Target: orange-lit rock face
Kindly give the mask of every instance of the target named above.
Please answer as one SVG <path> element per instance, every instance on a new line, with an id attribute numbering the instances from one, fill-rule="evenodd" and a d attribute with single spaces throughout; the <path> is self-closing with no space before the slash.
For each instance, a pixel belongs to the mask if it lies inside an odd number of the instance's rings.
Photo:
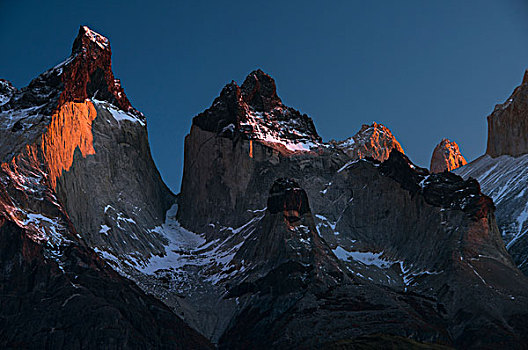
<path id="1" fill-rule="evenodd" d="M 445 170 L 450 171 L 467 164 L 467 162 L 460 152 L 459 147 L 456 143 L 451 141 L 447 139 L 443 139 L 435 148 L 431 160 L 430 169 L 432 173 L 437 173 L 445 171 Z"/>
<path id="2" fill-rule="evenodd" d="M 47 131 L 42 137 L 42 147 L 43 155 L 49 169 L 49 179 L 53 189 L 56 187 L 57 179 L 61 175 L 63 170 L 68 171 L 73 163 L 74 152 L 78 147 L 83 157 L 96 153 L 93 147 L 92 123 L 96 116 L 96 111 L 93 104 L 89 99 L 82 102 L 67 102 L 61 105 L 57 112 L 53 113 L 52 120 Z"/>
<path id="3" fill-rule="evenodd" d="M 352 137 L 344 141 L 336 143 L 337 147 L 342 149 L 349 156 L 354 159 L 359 159 L 369 157 L 376 159 L 380 161 L 385 161 L 389 156 L 393 148 L 403 154 L 404 152 L 400 144 L 389 129 L 383 125 L 374 122 L 372 125 L 362 125 L 362 127 L 358 133 Z"/>
<path id="4" fill-rule="evenodd" d="M 109 40 L 85 26 L 81 26 L 78 35 L 73 44 L 71 60 L 63 69 L 62 78 L 64 85 L 64 90 L 61 94 L 59 101 L 59 105 L 71 101 L 81 102 L 97 94 L 98 99 L 104 98 L 125 111 L 129 111 L 132 107 L 122 88 L 119 80 L 115 79 L 111 67 L 111 50 Z"/>

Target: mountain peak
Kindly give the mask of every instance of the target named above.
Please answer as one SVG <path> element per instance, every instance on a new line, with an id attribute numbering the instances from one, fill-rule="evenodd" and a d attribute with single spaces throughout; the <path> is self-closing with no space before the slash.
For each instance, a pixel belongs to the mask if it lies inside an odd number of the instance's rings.
<path id="1" fill-rule="evenodd" d="M 240 87 L 234 80 L 225 86 L 210 108 L 194 117 L 193 124 L 205 131 L 213 132 L 225 137 L 233 138 L 240 136 L 247 140 L 254 140 L 273 148 L 284 154 L 290 154 L 309 151 L 313 148 L 317 148 L 321 141 L 311 118 L 292 108 L 283 105 L 276 92 L 275 80 L 261 70 L 257 70 L 250 73 Z"/>
<path id="2" fill-rule="evenodd" d="M 390 130 L 382 124 L 374 122 L 371 125 L 363 124 L 360 130 L 353 136 L 343 141 L 335 143 L 337 147 L 343 150 L 346 154 L 354 159 L 359 159 L 369 157 L 376 159 L 380 161 L 384 161 L 389 158 L 390 151 L 394 149 L 404 154 L 403 149 Z"/>
<path id="3" fill-rule="evenodd" d="M 72 55 L 80 53 L 84 51 L 96 52 L 105 51 L 110 51 L 110 44 L 108 39 L 100 34 L 92 30 L 87 26 L 80 26 L 78 34 L 73 44 L 72 51 Z"/>
<path id="4" fill-rule="evenodd" d="M 112 56 L 110 44 L 107 38 L 85 26 L 80 26 L 78 34 L 73 44 L 72 51 L 72 55 L 62 64 L 54 68 L 53 71 L 59 69 L 64 87 L 59 103 L 63 102 L 72 101 L 81 102 L 88 98 L 107 101 L 125 111 L 129 111 L 140 114 L 133 109 L 121 85 L 121 81 L 115 78 L 112 71 L 111 55 Z"/>
<path id="5" fill-rule="evenodd" d="M 451 141 L 444 137 L 439 144 L 435 148 L 431 160 L 430 168 L 432 173 L 439 173 L 445 171 L 451 171 L 459 167 L 464 166 L 467 162 L 460 152 L 459 146 L 455 142 Z"/>
<path id="6" fill-rule="evenodd" d="M 241 90 L 244 101 L 256 110 L 259 111 L 268 111 L 279 105 L 282 105 L 282 101 L 278 96 L 276 92 L 276 85 L 274 79 L 260 69 L 257 69 L 249 74 L 242 85 Z"/>

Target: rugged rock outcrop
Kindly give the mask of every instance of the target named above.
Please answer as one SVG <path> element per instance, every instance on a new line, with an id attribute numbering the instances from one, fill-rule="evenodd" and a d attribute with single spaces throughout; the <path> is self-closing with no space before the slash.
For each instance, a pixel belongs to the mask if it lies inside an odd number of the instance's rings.
<path id="1" fill-rule="evenodd" d="M 94 138 L 93 130 L 102 131 L 97 137 L 111 141 L 139 138 L 140 143 L 125 145 L 131 148 L 143 144 L 143 148 L 131 152 L 131 157 L 144 156 L 136 165 L 144 166 L 147 177 L 158 174 L 149 155 L 143 116 L 130 107 L 123 92 L 109 72 L 110 49 L 106 39 L 82 26 L 71 57 L 62 64 L 44 73 L 20 90 L 8 87 L 2 90 L 2 96 L 9 96 L 0 107 L 0 248 L 0 310 L 0 347 L 5 348 L 91 348 L 104 347 L 127 348 L 210 348 L 210 343 L 187 325 L 161 302 L 146 294 L 128 280 L 120 276 L 91 249 L 97 248 L 90 236 L 109 232 L 86 231 L 85 223 L 103 219 L 104 207 L 94 208 L 89 200 L 122 199 L 129 200 L 134 196 L 141 196 L 146 188 L 159 186 L 166 197 L 149 198 L 153 206 L 135 201 L 147 212 L 140 224 L 154 226 L 162 223 L 165 209 L 172 197 L 159 178 L 151 177 L 146 184 L 133 183 L 137 194 L 115 192 L 115 185 L 104 188 L 95 171 L 109 172 L 115 159 L 128 160 L 124 154 L 103 151 L 105 143 Z M 102 154 L 90 172 L 78 164 Z M 105 176 L 116 182 L 125 167 Z M 149 233 L 140 244 L 155 248 L 148 239 L 156 234 Z M 97 119 L 104 121 L 108 126 L 96 128 Z M 141 235 L 141 230 L 132 228 L 127 233 Z M 73 180 L 70 173 L 75 167 L 78 178 Z M 106 143 L 107 147 L 122 150 L 114 144 Z M 112 224 L 121 228 L 119 217 Z M 134 178 L 141 181 L 141 170 Z M 127 123 L 132 124 L 132 129 L 124 129 Z M 156 241 L 161 249 L 164 241 Z M 113 127 L 120 131 L 109 132 Z M 123 220 L 130 218 L 120 214 Z"/>
<path id="2" fill-rule="evenodd" d="M 467 162 L 461 153 L 458 145 L 453 141 L 444 138 L 435 148 L 432 155 L 430 166 L 430 171 L 433 173 L 437 173 L 447 171 L 451 171 L 464 165 L 468 163 Z"/>
<path id="3" fill-rule="evenodd" d="M 30 237 L 41 234 L 30 228 L 23 228 L 2 216 L 0 230 L 0 243 L 2 247 L 0 258 L 2 268 L 0 272 L 0 342 L 1 348 L 43 348 L 64 349 L 87 348 L 141 348 L 208 349 L 212 348 L 206 339 L 190 328 L 164 305 L 153 297 L 145 295 L 138 287 L 115 272 L 91 251 L 74 243 L 55 252 L 59 254 L 57 263 L 44 257 L 50 252 Z M 73 240 L 75 236 L 66 237 Z"/>
<path id="4" fill-rule="evenodd" d="M 528 114 L 528 72 L 526 72 L 521 85 L 515 89 L 511 97 L 504 104 L 496 106 L 494 111 L 488 118 L 488 147 L 485 155 L 478 158 L 467 165 L 454 171 L 465 178 L 473 177 L 482 185 L 482 191 L 492 198 L 497 208 L 496 213 L 498 227 L 508 250 L 517 265 L 524 273 L 528 274 L 528 216 L 528 166 L 527 128 Z"/>
<path id="5" fill-rule="evenodd" d="M 440 343 L 458 347 L 501 346 L 519 346 L 528 333 L 517 317 L 528 312 L 525 300 L 527 281 L 516 268 L 505 249 L 495 222 L 493 202 L 481 193 L 478 183 L 450 173 L 433 174 L 412 164 L 401 152 L 393 149 L 386 161 L 352 158 L 336 145 L 319 143 L 307 150 L 286 153 L 259 138 L 247 140 L 221 128 L 205 130 L 204 120 L 194 123 L 186 140 L 184 179 L 179 203 L 178 218 L 184 227 L 203 234 L 203 241 L 190 252 L 197 259 L 202 254 L 218 251 L 230 252 L 228 262 L 216 265 L 214 276 L 206 265 L 194 264 L 204 284 L 212 282 L 220 291 L 224 289 L 238 302 L 229 308 L 230 321 L 217 339 L 220 347 L 255 346 L 272 343 L 277 347 L 319 347 L 323 333 L 331 344 L 372 334 L 396 334 L 424 342 Z M 328 269 L 342 278 L 335 289 L 332 282 L 305 277 L 304 289 L 306 298 L 296 296 L 276 277 L 280 269 L 275 261 L 284 261 L 292 275 L 302 276 L 304 270 L 292 268 L 298 260 L 309 256 L 303 251 L 320 251 L 314 245 L 313 228 L 333 253 L 320 253 Z M 215 116 L 214 106 L 220 105 L 217 99 L 206 115 L 214 120 L 230 120 L 224 107 L 221 118 Z M 288 216 L 302 221 L 303 231 L 292 234 Z M 342 305 L 343 298 L 352 301 L 338 310 L 338 317 L 324 305 Z M 411 324 L 387 324 L 389 319 L 407 319 Z M 204 317 L 197 316 L 195 325 L 199 330 L 204 326 Z M 283 177 L 294 179 L 283 186 L 274 181 Z M 363 305 L 381 305 L 377 314 Z M 304 205 L 304 191 L 310 202 L 310 213 Z M 398 315 L 388 315 L 385 310 L 404 310 Z M 188 270 L 188 266 L 171 272 L 173 276 Z M 198 310 L 188 309 L 186 315 L 202 313 Z M 356 325 L 353 331 L 340 321 Z M 272 188 L 270 198 L 265 197 L 266 188 Z M 311 271 L 310 263 L 298 264 Z M 377 327 L 365 319 L 373 319 Z M 506 329 L 498 325 L 506 321 Z M 420 317 L 409 317 L 407 312 Z M 266 237 L 273 235 L 272 243 Z"/>
<path id="6" fill-rule="evenodd" d="M 505 103 L 496 105 L 495 109 L 491 115 L 487 117 L 488 123 L 488 137 L 486 154 L 492 157 L 497 157 L 503 155 L 517 156 L 528 153 L 528 71 L 526 71 L 521 85 L 517 87 Z"/>
<path id="7" fill-rule="evenodd" d="M 493 158 L 488 155 L 484 155 L 465 166 L 454 171 L 465 178 L 474 178 L 482 185 L 482 191 L 492 198 L 497 208 L 496 213 L 498 227 L 508 250 L 516 264 L 524 273 L 528 275 L 528 238 L 526 234 L 528 230 L 528 193 L 526 189 L 528 185 L 528 155 L 513 157 L 505 155 Z"/>
<path id="8" fill-rule="evenodd" d="M 231 217 L 231 221 L 221 223 L 231 227 L 238 227 L 250 217 L 247 208 L 261 209 L 265 205 L 267 190 L 278 176 L 269 164 L 288 163 L 291 158 L 301 158 L 312 159 L 307 154 L 325 151 L 311 119 L 306 115 L 283 105 L 276 93 L 275 83 L 270 76 L 258 70 L 248 75 L 240 88 L 234 81 L 225 86 L 220 95 L 209 109 L 194 118 L 190 133 L 185 137 L 184 168 L 179 204 L 178 218 L 184 226 L 195 232 L 207 232 L 211 224 L 217 223 L 219 218 Z M 253 188 L 257 196 L 251 199 L 246 196 L 247 188 Z M 214 202 L 218 209 L 212 212 L 209 206 Z"/>
<path id="9" fill-rule="evenodd" d="M 261 70 L 256 70 L 248 75 L 240 88 L 234 81 L 224 87 L 220 95 L 213 103 L 212 107 L 197 116 L 193 120 L 193 124 L 202 130 L 223 135 L 232 139 L 257 140 L 277 150 L 283 154 L 289 154 L 301 151 L 308 151 L 321 141 L 316 131 L 312 120 L 307 115 L 285 106 L 277 95 L 275 83 L 273 79 Z"/>
<path id="10" fill-rule="evenodd" d="M 257 349 L 318 348 L 335 346 L 344 339 L 355 339 L 358 335 L 370 332 L 380 334 L 386 333 L 403 335 L 407 332 L 421 333 L 419 338 L 437 341 L 447 341 L 447 336 L 439 329 L 432 327 L 421 317 L 416 318 L 408 314 L 412 298 L 398 297 L 352 275 L 334 254 L 324 240 L 318 235 L 306 192 L 294 180 L 281 178 L 274 182 L 269 192 L 267 209 L 249 238 L 245 240 L 232 260 L 232 264 L 246 266 L 244 270 L 228 283 L 228 298 L 237 298 L 240 306 L 231 323 L 219 342 L 219 348 L 240 349 L 249 347 Z M 426 309 L 433 308 L 432 304 L 422 301 L 414 300 Z M 395 320 L 389 327 L 383 322 L 389 319 Z M 402 346 L 404 341 L 395 341 Z M 437 318 L 432 323 L 441 321 Z"/>
<path id="11" fill-rule="evenodd" d="M 400 144 L 389 129 L 383 125 L 374 122 L 372 125 L 362 125 L 361 129 L 353 136 L 341 142 L 330 142 L 344 151 L 351 159 L 371 158 L 383 161 L 387 159 L 392 149 L 395 149 L 402 153 L 404 152 Z"/>
<path id="12" fill-rule="evenodd" d="M 365 126 L 354 139 L 354 147 L 322 142 L 311 119 L 280 102 L 273 79 L 260 70 L 251 73 L 241 86 L 230 82 L 209 109 L 195 117 L 186 141 L 184 175 L 177 205 L 161 180 L 150 156 L 143 114 L 133 109 L 111 71 L 111 50 L 107 39 L 82 26 L 69 59 L 19 90 L 3 89 L 6 103 L 0 106 L 0 160 L 0 243 L 2 310 L 0 317 L 2 346 L 21 347 L 29 340 L 44 347 L 74 347 L 207 348 L 211 345 L 188 326 L 197 330 L 222 349 L 346 348 L 360 345 L 443 348 L 522 348 L 528 341 L 528 280 L 514 265 L 503 243 L 495 221 L 493 201 L 481 192 L 478 182 L 447 172 L 433 174 L 412 164 L 390 132 L 381 125 Z M 73 327 L 82 313 L 86 328 Z M 107 263 L 139 287 L 112 271 Z M 139 288 L 160 299 L 146 296 Z"/>
<path id="13" fill-rule="evenodd" d="M 107 253 L 122 256 L 139 253 L 146 255 L 163 253 L 163 239 L 154 229 L 163 223 L 166 211 L 174 204 L 175 198 L 163 182 L 150 154 L 145 117 L 132 107 L 118 80 L 114 78 L 111 68 L 111 49 L 108 39 L 82 25 L 73 45 L 71 56 L 62 63 L 37 77 L 28 86 L 13 94 L 9 102 L 2 106 L 0 134 L 4 140 L 0 154 L 5 162 L 21 151 L 25 145 L 36 145 L 44 155 L 48 183 L 56 192 L 59 201 L 63 204 L 78 232 L 91 246 Z"/>

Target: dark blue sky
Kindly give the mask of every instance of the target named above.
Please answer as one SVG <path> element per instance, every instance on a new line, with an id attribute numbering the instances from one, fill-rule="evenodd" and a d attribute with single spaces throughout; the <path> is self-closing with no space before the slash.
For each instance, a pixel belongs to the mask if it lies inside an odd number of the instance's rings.
<path id="1" fill-rule="evenodd" d="M 120 79 L 133 105 L 147 115 L 152 153 L 164 179 L 175 192 L 179 191 L 183 159 L 183 139 L 189 130 L 192 117 L 209 106 L 225 84 L 232 80 L 241 83 L 249 71 L 260 67 L 276 79 L 279 94 L 285 103 L 311 116 L 324 140 L 343 139 L 356 133 L 362 123 L 381 122 L 391 129 L 411 159 L 419 165 L 428 167 L 433 148 L 444 136 L 456 141 L 469 161 L 485 152 L 487 133 L 486 117 L 497 103 L 502 103 L 519 83 L 528 64 L 528 1 L 517 0 L 439 1 L 347 1 L 327 3 L 311 1 L 191 1 L 156 1 L 154 5 L 138 1 L 20 1 L 0 0 L 0 76 L 11 81 L 18 87 L 25 86 L 35 76 L 65 59 L 80 25 L 85 24 L 109 38 L 112 44 L 114 73 Z"/>

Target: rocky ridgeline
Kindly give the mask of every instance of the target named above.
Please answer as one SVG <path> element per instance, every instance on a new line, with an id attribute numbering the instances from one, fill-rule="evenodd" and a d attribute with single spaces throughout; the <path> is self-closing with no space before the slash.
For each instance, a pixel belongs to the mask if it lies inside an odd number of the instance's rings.
<path id="1" fill-rule="evenodd" d="M 433 152 L 431 160 L 430 167 L 431 172 L 436 173 L 447 171 L 451 171 L 467 164 L 467 162 L 461 153 L 458 145 L 454 142 L 444 138 L 435 148 Z"/>
<path id="2" fill-rule="evenodd" d="M 315 147 L 285 152 L 262 137 L 236 136 L 245 129 L 227 128 L 232 121 L 241 120 L 240 107 L 227 108 L 227 100 L 235 102 L 230 106 L 240 106 L 241 96 L 232 82 L 224 89 L 211 108 L 196 117 L 185 141 L 184 173 L 179 201 L 178 219 L 183 226 L 195 232 L 203 232 L 206 242 L 229 242 L 236 256 L 222 269 L 229 272 L 215 284 L 226 289 L 237 302 L 227 327 L 218 340 L 220 345 L 229 348 L 242 344 L 308 347 L 324 346 L 319 341 L 324 338 L 331 344 L 339 339 L 355 339 L 370 332 L 407 336 L 403 329 L 411 329 L 415 340 L 466 347 L 493 343 L 508 337 L 500 327 L 493 326 L 497 319 L 507 319 L 517 337 L 525 337 L 526 331 L 516 320 L 517 310 L 526 310 L 524 302 L 506 295 L 524 295 L 526 280 L 513 264 L 505 249 L 495 222 L 493 202 L 481 193 L 478 183 L 449 173 L 430 174 L 428 170 L 417 167 L 398 150 L 400 146 L 389 131 L 380 125 L 366 126 L 353 138 L 366 151 L 347 153 L 343 143 L 316 143 Z M 322 305 L 340 305 L 339 298 L 362 298 L 366 305 L 382 303 L 384 311 L 396 307 L 414 311 L 418 302 L 406 293 L 419 296 L 420 321 L 387 325 L 388 319 L 409 319 L 403 314 L 397 316 L 366 311 L 360 315 L 353 309 L 359 305 L 353 302 L 339 308 L 340 320 Z M 280 283 L 278 277 L 290 274 L 301 276 L 305 283 L 289 282 L 305 292 L 306 299 Z M 306 252 L 317 252 L 328 279 L 317 279 Z M 263 123 L 279 125 L 267 109 Z M 486 297 L 501 305 L 500 312 L 485 302 Z M 201 329 L 209 322 L 198 316 L 196 328 Z M 319 249 L 312 233 L 314 226 L 323 248 Z M 302 128 L 299 133 L 316 135 L 311 128 Z M 268 89 L 260 100 L 277 95 Z M 371 325 L 363 317 L 372 317 L 380 328 Z M 278 178 L 289 178 L 288 186 L 276 182 Z M 341 322 L 356 324 L 355 330 L 347 329 Z M 309 200 L 311 210 L 307 213 L 303 192 Z M 286 144 L 295 144 L 298 139 L 281 139 Z M 302 219 L 301 230 L 290 222 Z M 228 91 L 236 92 L 233 99 L 225 99 Z M 402 293 L 407 296 L 400 300 L 392 293 Z M 322 310 L 312 317 L 307 310 Z M 472 310 L 460 319 L 461 310 Z M 205 119 L 220 127 L 212 129 Z M 203 313 L 199 306 L 193 313 Z M 487 329 L 483 333 L 472 329 Z"/>
<path id="3" fill-rule="evenodd" d="M 521 348 L 528 340 L 528 280 L 516 267 L 504 246 L 495 219 L 493 201 L 481 192 L 479 183 L 448 172 L 432 173 L 411 163 L 390 131 L 380 124 L 362 127 L 358 134 L 343 142 L 323 143 L 311 118 L 281 103 L 273 78 L 259 70 L 250 73 L 242 85 L 228 83 L 211 107 L 195 117 L 185 141 L 184 173 L 178 202 L 164 185 L 150 155 L 144 116 L 133 108 L 111 71 L 111 53 L 108 39 L 82 26 L 69 58 L 18 91 L 2 82 L 1 126 L 0 217 L 2 275 L 0 332 L 1 346 L 22 347 L 29 341 L 47 348 L 104 346 L 149 348 L 207 348 L 211 346 L 199 332 L 221 349 L 258 349 L 387 347 L 444 348 Z"/>

